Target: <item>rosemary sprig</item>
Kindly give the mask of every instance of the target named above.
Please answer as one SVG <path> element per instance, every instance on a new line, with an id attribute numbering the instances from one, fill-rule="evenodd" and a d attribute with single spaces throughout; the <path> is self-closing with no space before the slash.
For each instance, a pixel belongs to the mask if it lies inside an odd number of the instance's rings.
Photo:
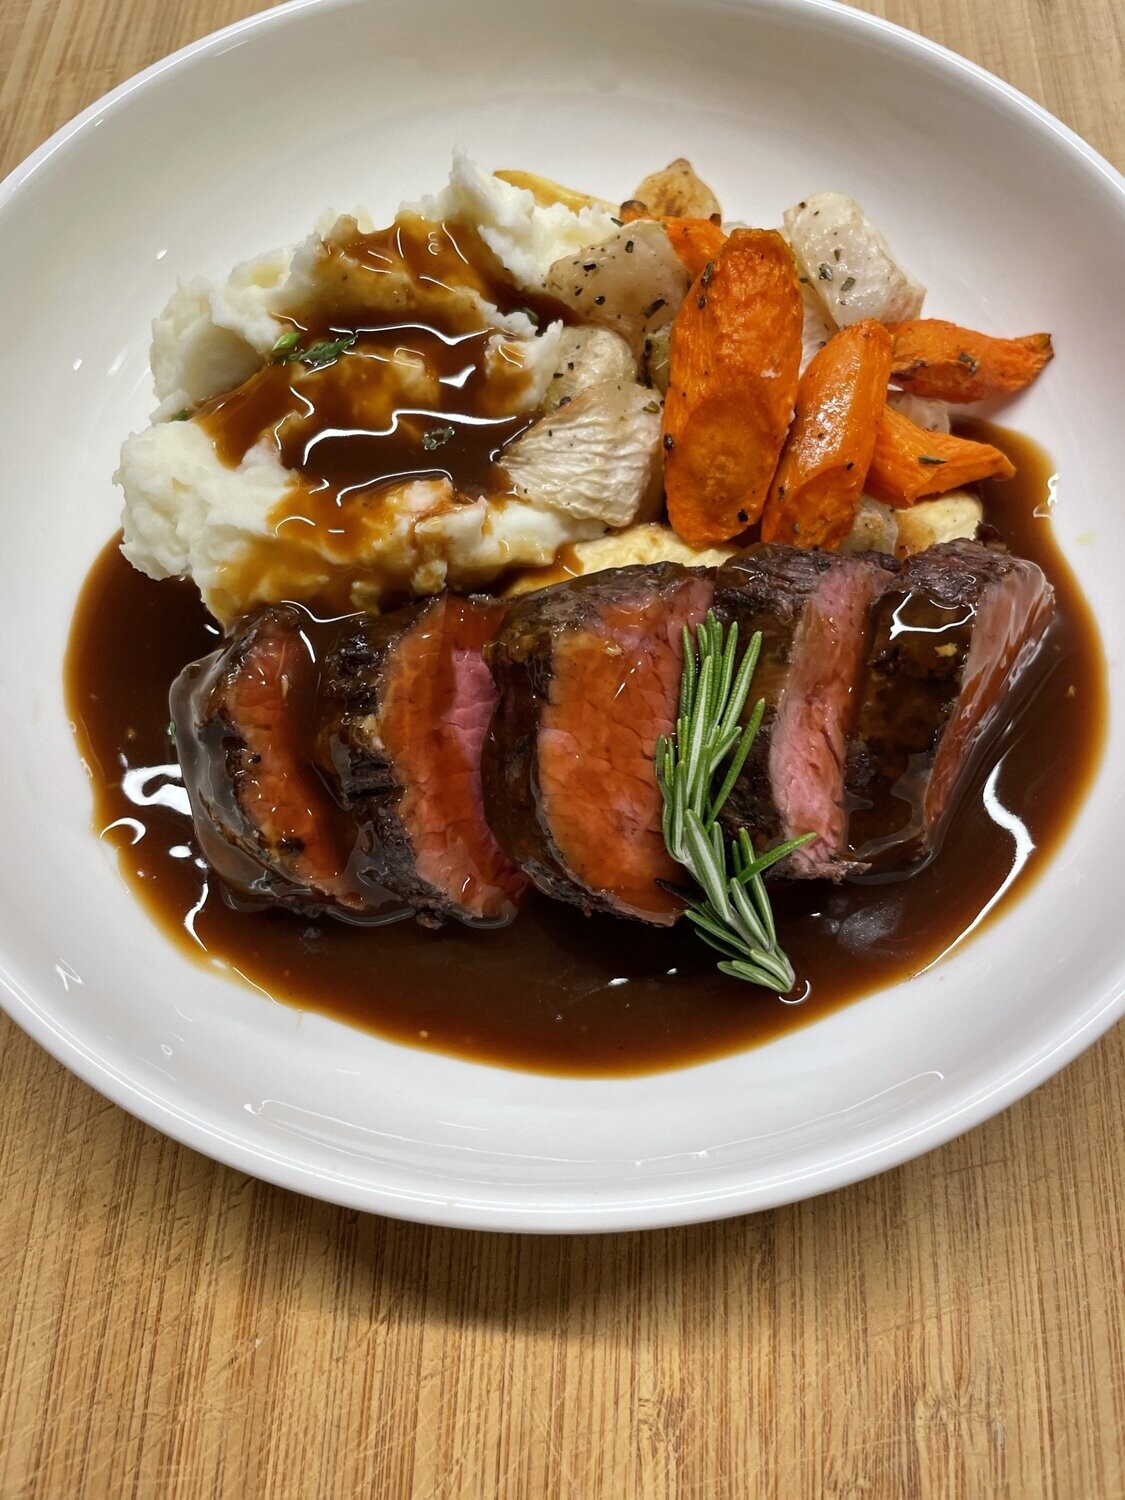
<path id="1" fill-rule="evenodd" d="M 735 621 L 726 632 L 711 611 L 692 636 L 683 629 L 683 669 L 675 734 L 659 738 L 655 753 L 657 778 L 663 798 L 663 836 L 671 857 L 686 868 L 703 892 L 685 910 L 700 937 L 723 956 L 718 969 L 734 977 L 786 993 L 796 980 L 791 963 L 780 946 L 762 873 L 814 837 L 810 832 L 758 855 L 745 828 L 728 843 L 717 820 L 750 753 L 763 713 L 765 700 L 759 699 L 743 725 L 741 721 L 761 647 L 761 633 L 756 631 L 736 670 L 738 627 Z"/>

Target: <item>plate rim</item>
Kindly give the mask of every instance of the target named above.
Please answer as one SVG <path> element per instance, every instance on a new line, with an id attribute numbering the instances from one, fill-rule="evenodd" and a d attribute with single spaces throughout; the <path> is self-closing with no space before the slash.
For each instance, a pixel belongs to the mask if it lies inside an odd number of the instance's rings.
<path id="1" fill-rule="evenodd" d="M 1072 1018 L 1052 1046 L 1013 1060 L 999 1079 L 916 1128 L 900 1127 L 843 1166 L 832 1160 L 779 1187 L 744 1185 L 736 1193 L 715 1184 L 671 1193 L 664 1184 L 657 1204 L 581 1189 L 586 1196 L 554 1206 L 533 1200 L 499 1205 L 465 1191 L 451 1195 L 364 1182 L 276 1151 L 268 1151 L 171 1103 L 56 1026 L 19 976 L 8 970 L 0 952 L 0 1007 L 27 1035 L 86 1084 L 151 1127 L 225 1165 L 284 1188 L 347 1207 L 445 1227 L 523 1232 L 588 1233 L 667 1227 L 764 1211 L 843 1187 L 912 1160 L 984 1122 L 1054 1075 L 1105 1033 L 1125 1011 L 1125 973 L 1100 991 L 1080 1017 Z M 345 11 L 370 0 L 289 0 L 201 36 L 128 78 L 63 124 L 0 181 L 0 218 L 9 211 L 27 185 L 67 146 L 166 75 L 186 70 L 262 32 L 293 24 L 308 11 Z M 1007 81 L 939 43 L 898 24 L 832 0 L 739 0 L 738 9 L 785 15 L 820 14 L 925 57 L 943 74 L 961 76 L 1059 142 L 1125 204 L 1125 177 L 1077 133 Z M 672 0 L 689 9 L 701 0 Z"/>

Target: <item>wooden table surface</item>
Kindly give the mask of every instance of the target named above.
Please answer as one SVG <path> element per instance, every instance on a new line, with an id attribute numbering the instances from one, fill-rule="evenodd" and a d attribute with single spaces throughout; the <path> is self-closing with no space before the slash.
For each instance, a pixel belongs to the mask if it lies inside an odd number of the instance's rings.
<path id="1" fill-rule="evenodd" d="M 871 1182 L 788 1209 L 689 1230 L 585 1238 L 506 1237 L 428 1229 L 341 1211 L 259 1183 L 168 1141 L 90 1091 L 5 1021 L 0 1026 L 0 1328 L 0 1497 L 328 1496 L 653 1500 L 687 1497 L 818 1497 L 1112 1500 L 1125 1495 L 1125 1106 L 1125 1028 L 1119 1028 L 1029 1099 L 953 1144 Z M 156 57 L 259 7 L 251 0 L 2 0 L 0 7 L 0 176 L 77 110 Z M 888 0 L 869 6 L 972 57 L 1045 104 L 1118 165 L 1125 165 L 1123 14 L 1119 0 Z"/>

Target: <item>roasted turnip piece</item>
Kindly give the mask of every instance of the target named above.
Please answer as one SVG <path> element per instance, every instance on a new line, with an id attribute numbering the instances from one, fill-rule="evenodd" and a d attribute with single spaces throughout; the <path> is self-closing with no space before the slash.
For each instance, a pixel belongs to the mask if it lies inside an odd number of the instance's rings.
<path id="1" fill-rule="evenodd" d="M 544 405 L 548 413 L 567 404 L 589 387 L 609 381 L 635 383 L 638 375 L 637 363 L 627 343 L 618 335 L 605 328 L 589 326 L 578 326 L 561 329 L 555 372 L 547 388 Z"/>
<path id="2" fill-rule="evenodd" d="M 888 397 L 888 404 L 918 426 L 928 431 L 947 433 L 951 432 L 951 418 L 949 404 L 942 400 L 917 396 L 908 392 L 892 392 Z"/>
<path id="3" fill-rule="evenodd" d="M 171 701 L 178 753 L 203 854 L 228 887 L 245 897 L 315 910 L 336 908 L 356 915 L 398 908 L 362 858 L 357 820 L 336 801 L 313 765 L 311 749 L 316 720 L 316 670 L 302 632 L 309 619 L 295 608 L 273 608 L 262 613 L 224 649 L 186 668 L 172 688 Z"/>
<path id="4" fill-rule="evenodd" d="M 515 492 L 520 498 L 553 508 L 581 520 L 597 520 L 613 528 L 652 518 L 659 508 L 661 491 L 660 438 L 660 408 L 651 391 L 634 383 L 608 381 L 587 388 L 566 405 L 540 419 L 505 449 L 499 461 Z"/>
<path id="5" fill-rule="evenodd" d="M 775 877 L 841 879 L 857 867 L 847 852 L 847 810 L 844 787 L 844 767 L 854 699 L 866 653 L 869 603 L 891 582 L 891 559 L 850 557 L 779 546 L 760 546 L 731 559 L 717 574 L 714 608 L 723 623 L 738 622 L 741 643 L 747 644 L 755 630 L 762 633 L 762 648 L 750 695 L 751 705 L 762 697 L 766 709 L 753 748 L 721 817 L 730 834 L 745 826 L 759 849 L 811 832 L 816 837 L 775 867 Z"/>
<path id="6" fill-rule="evenodd" d="M 566 256 L 553 264 L 545 277 L 545 290 L 557 300 L 575 309 L 584 320 L 619 333 L 639 359 L 643 351 L 645 338 L 672 321 L 692 280 L 671 244 L 662 225 L 654 221 L 639 221 L 622 226 L 606 239 L 580 252 L 577 256 Z"/>
<path id="7" fill-rule="evenodd" d="M 838 553 L 846 554 L 872 552 L 894 555 L 898 538 L 898 512 L 892 507 L 863 494 L 860 500 L 851 532 L 836 549 Z"/>
<path id="8" fill-rule="evenodd" d="M 446 595 L 385 616 L 360 619 L 341 638 L 324 661 L 318 758 L 328 774 L 336 779 L 342 801 L 354 810 L 364 826 L 369 857 L 383 880 L 434 926 L 451 916 L 470 923 L 498 924 L 511 919 L 527 882 L 501 852 L 484 818 L 480 772 L 481 749 L 496 700 L 492 679 L 481 655 L 503 612 L 503 605 Z"/>
<path id="9" fill-rule="evenodd" d="M 682 669 L 682 629 L 704 619 L 713 589 L 706 574 L 667 563 L 597 574 L 525 596 L 510 607 L 498 635 L 485 651 L 500 695 L 483 756 L 485 814 L 503 849 L 543 892 L 592 912 L 601 911 L 662 925 L 674 922 L 683 904 L 659 883 L 684 878 L 666 851 L 662 833 L 662 800 L 653 769 L 656 740 L 674 727 Z"/>
<path id="10" fill-rule="evenodd" d="M 879 871 L 904 867 L 925 859 L 938 847 L 946 816 L 954 806 L 966 772 L 999 723 L 1002 709 L 1020 686 L 1052 614 L 1054 594 L 1037 565 L 967 540 L 937 546 L 908 560 L 873 607 L 873 635 L 862 696 L 848 757 L 847 788 L 852 805 L 849 840 L 854 857 Z"/>
<path id="11" fill-rule="evenodd" d="M 644 178 L 632 196 L 631 203 L 641 203 L 652 215 L 697 218 L 707 218 L 721 214 L 720 204 L 712 190 L 700 179 L 688 159 L 680 158 L 671 162 L 667 167 Z"/>
<path id="12" fill-rule="evenodd" d="M 801 285 L 803 319 L 802 326 L 802 348 L 800 368 L 802 374 L 807 366 L 838 329 L 826 312 L 823 304 L 806 276 Z"/>
<path id="13" fill-rule="evenodd" d="M 854 200 L 840 193 L 818 193 L 785 212 L 783 219 L 786 233 L 811 287 L 831 321 L 840 328 L 868 318 L 886 322 L 916 318 L 925 293 L 895 261 L 883 237 Z"/>

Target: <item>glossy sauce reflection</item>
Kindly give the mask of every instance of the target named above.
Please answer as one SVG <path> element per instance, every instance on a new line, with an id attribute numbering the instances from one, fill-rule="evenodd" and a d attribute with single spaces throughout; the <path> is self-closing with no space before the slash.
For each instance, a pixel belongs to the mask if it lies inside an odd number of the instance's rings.
<path id="1" fill-rule="evenodd" d="M 272 448 L 295 483 L 269 516 L 263 539 L 239 564 L 227 564 L 223 588 L 234 599 L 254 598 L 256 580 L 279 570 L 290 598 L 314 592 L 340 608 L 355 608 L 348 590 L 397 519 L 387 500 L 411 481 L 436 482 L 449 488 L 439 506 L 511 492 L 496 455 L 533 421 L 523 343 L 498 333 L 482 313 L 481 299 L 507 314 L 521 308 L 541 325 L 569 316 L 554 299 L 517 292 L 475 230 L 404 216 L 388 229 L 364 235 L 357 230 L 323 242 L 315 278 L 321 301 L 306 302 L 289 316 L 288 346 L 235 390 L 206 402 L 193 415 L 225 463 L 235 468 L 261 442 Z M 375 564 L 371 584 L 381 582 Z"/>
<path id="2" fill-rule="evenodd" d="M 235 913 L 210 886 L 187 818 L 168 734 L 167 687 L 186 662 L 215 648 L 216 634 L 191 588 L 150 581 L 127 566 L 110 543 L 91 571 L 75 616 L 67 667 L 70 710 L 93 781 L 96 826 L 119 850 L 120 867 L 155 920 L 193 956 L 221 960 L 280 1000 L 330 1014 L 411 1044 L 551 1073 L 626 1074 L 691 1063 L 761 1042 L 929 966 L 979 927 L 1046 868 L 1081 799 L 1099 756 L 1105 719 L 1104 666 L 1095 624 L 1041 514 L 1049 468 L 1028 440 L 990 431 L 1016 460 L 1021 476 L 1007 485 L 985 486 L 987 513 L 1015 551 L 1041 563 L 1056 588 L 1059 609 L 1042 648 L 1041 681 L 968 786 L 939 856 L 919 875 L 885 884 L 775 888 L 774 905 L 803 987 L 791 1005 L 723 978 L 690 932 L 649 930 L 535 899 L 508 929 L 481 933 L 454 925 L 436 934 L 407 922 L 373 932 L 269 911 Z"/>

